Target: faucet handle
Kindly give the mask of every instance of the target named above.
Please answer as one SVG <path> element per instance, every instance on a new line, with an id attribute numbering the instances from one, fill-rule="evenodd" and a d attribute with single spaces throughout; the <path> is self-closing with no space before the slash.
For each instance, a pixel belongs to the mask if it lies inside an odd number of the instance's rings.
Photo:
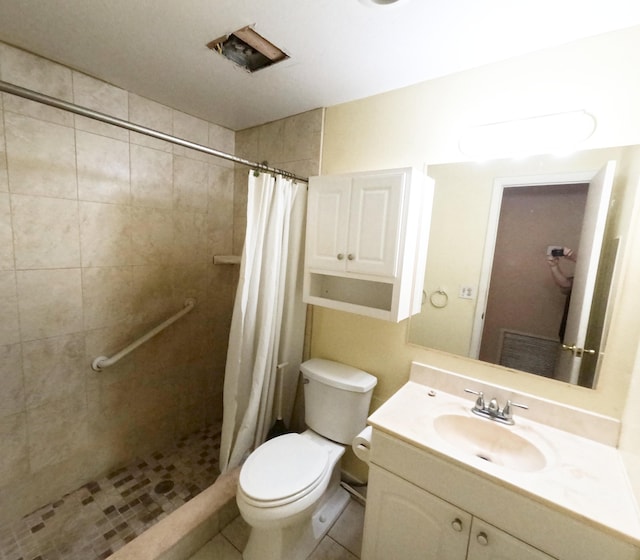
<path id="1" fill-rule="evenodd" d="M 464 391 L 471 394 L 477 395 L 477 398 L 475 402 L 474 408 L 477 410 L 485 410 L 486 407 L 484 399 L 484 395 L 482 391 L 476 391 L 471 389 L 465 388 Z"/>
<path id="2" fill-rule="evenodd" d="M 512 401 L 508 399 L 503 409 L 502 414 L 506 420 L 512 419 L 513 414 L 512 407 L 517 407 L 522 409 L 526 409 L 530 408 L 526 405 L 512 402 Z"/>

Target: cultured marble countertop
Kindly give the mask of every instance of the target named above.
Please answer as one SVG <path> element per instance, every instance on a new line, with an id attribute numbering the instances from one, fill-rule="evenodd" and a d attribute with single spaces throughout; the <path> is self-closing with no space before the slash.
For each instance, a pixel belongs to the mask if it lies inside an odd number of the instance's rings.
<path id="1" fill-rule="evenodd" d="M 369 425 L 413 445 L 471 470 L 480 475 L 601 529 L 617 535 L 636 546 L 640 546 L 640 514 L 620 454 L 614 447 L 518 416 L 518 409 L 514 410 L 515 426 L 503 426 L 534 443 L 542 450 L 548 463 L 541 471 L 523 472 L 486 461 L 445 440 L 434 428 L 433 419 L 440 414 L 468 415 L 481 421 L 494 422 L 488 419 L 480 419 L 469 411 L 473 401 L 410 380 L 369 418 Z M 429 396 L 430 391 L 435 392 L 435 396 Z"/>

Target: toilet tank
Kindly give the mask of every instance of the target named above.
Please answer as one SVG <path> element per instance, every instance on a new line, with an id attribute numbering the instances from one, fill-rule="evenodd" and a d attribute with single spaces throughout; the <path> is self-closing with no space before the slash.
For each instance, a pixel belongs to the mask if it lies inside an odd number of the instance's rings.
<path id="1" fill-rule="evenodd" d="M 313 431 L 333 441 L 350 445 L 355 436 L 365 428 L 373 389 L 378 380 L 369 373 L 347 365 L 324 359 L 311 359 L 301 364 L 300 368 L 304 379 L 305 423 Z"/>

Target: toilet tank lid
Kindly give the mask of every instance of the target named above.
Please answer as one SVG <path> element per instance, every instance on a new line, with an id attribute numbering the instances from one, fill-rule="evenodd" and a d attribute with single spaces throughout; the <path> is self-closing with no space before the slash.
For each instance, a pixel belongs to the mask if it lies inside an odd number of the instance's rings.
<path id="1" fill-rule="evenodd" d="M 300 365 L 301 372 L 308 377 L 320 383 L 341 389 L 354 392 L 367 392 L 373 389 L 377 382 L 377 378 L 366 372 L 348 365 L 324 359 L 315 358 L 304 362 Z"/>

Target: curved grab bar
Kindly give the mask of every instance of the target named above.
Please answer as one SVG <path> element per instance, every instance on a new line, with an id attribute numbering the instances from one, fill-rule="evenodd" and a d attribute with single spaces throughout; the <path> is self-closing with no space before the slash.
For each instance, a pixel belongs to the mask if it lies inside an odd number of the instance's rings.
<path id="1" fill-rule="evenodd" d="M 178 312 L 132 343 L 111 357 L 101 356 L 95 358 L 91 365 L 92 369 L 98 372 L 116 363 L 122 358 L 143 344 L 169 326 L 183 316 L 188 313 L 195 307 L 196 301 L 194 298 L 186 298 L 183 309 Z"/>

